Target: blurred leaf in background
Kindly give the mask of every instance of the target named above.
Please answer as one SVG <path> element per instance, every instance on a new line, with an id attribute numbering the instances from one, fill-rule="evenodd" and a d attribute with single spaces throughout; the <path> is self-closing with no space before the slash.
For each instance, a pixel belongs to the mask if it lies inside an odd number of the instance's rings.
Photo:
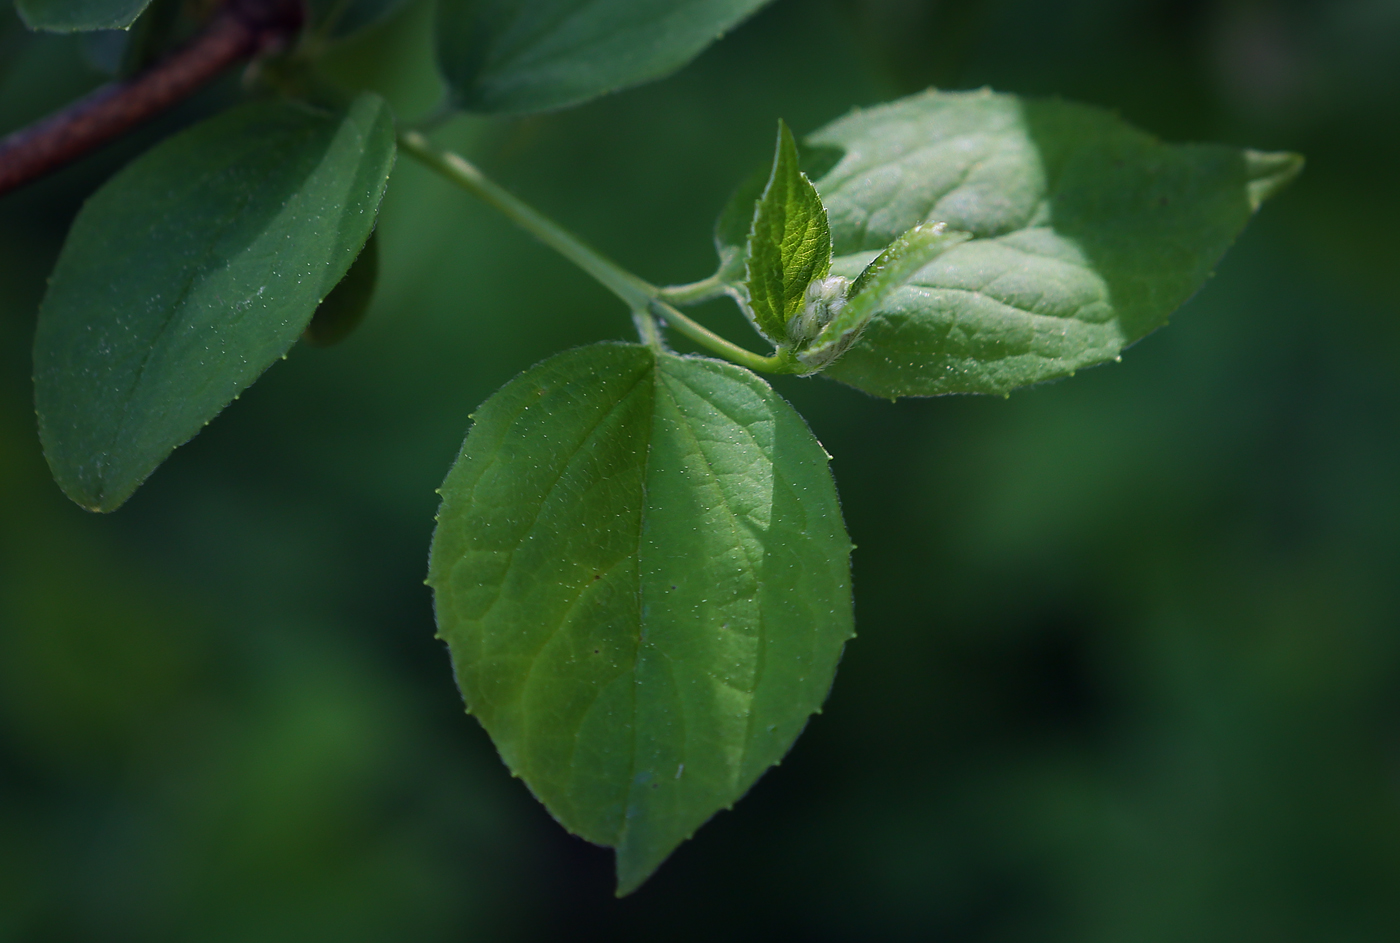
<path id="1" fill-rule="evenodd" d="M 612 900 L 610 854 L 567 836 L 507 773 L 476 723 L 463 715 L 422 582 L 438 487 L 477 405 L 514 374 L 564 347 L 629 335 L 625 312 L 583 276 L 413 164 L 396 167 L 380 219 L 381 280 L 362 328 L 333 349 L 299 348 L 166 464 L 118 516 L 99 520 L 70 505 L 47 478 L 35 435 L 28 353 L 44 277 L 80 201 L 141 147 L 124 143 L 0 203 L 0 940 L 715 939 L 1034 941 L 1390 940 L 1400 919 L 1400 580 L 1400 363 L 1392 220 L 1400 206 L 1400 13 L 1380 0 L 1053 0 L 778 0 L 672 78 L 567 112 L 496 123 L 459 118 L 448 142 L 629 267 L 657 282 L 695 279 L 712 269 L 711 222 L 731 189 L 770 153 L 774 118 L 784 116 L 800 136 L 849 110 L 935 85 L 1083 99 L 1172 141 L 1211 141 L 1306 153 L 1308 173 L 1255 219 L 1210 284 L 1161 330 L 1108 366 L 1003 399 L 872 400 L 826 380 L 778 382 L 831 453 L 854 543 L 857 628 L 829 703 L 785 762 L 684 848 L 638 895 Z M 436 101 L 427 3 L 414 1 L 337 47 L 336 74 L 378 91 L 410 119 Z M 14 128 L 96 83 L 72 37 L 27 36 L 12 21 L 0 35 L 0 122 Z M 700 315 L 735 338 L 749 327 L 730 305 Z M 166 132 L 207 110 L 218 89 L 169 118 Z M 811 49 L 837 52 L 810 68 Z"/>

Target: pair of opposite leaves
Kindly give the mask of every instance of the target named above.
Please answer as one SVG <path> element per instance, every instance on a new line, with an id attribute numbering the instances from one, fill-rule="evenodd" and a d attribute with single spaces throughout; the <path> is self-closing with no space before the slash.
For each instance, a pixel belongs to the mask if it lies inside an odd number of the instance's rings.
<path id="1" fill-rule="evenodd" d="M 568 106 L 614 91 L 656 79 L 677 70 L 770 0 L 437 0 L 436 56 L 455 105 L 470 111 L 494 114 L 516 114 Z M 16 0 L 16 9 L 29 29 L 65 32 L 128 29 L 153 0 Z M 342 36 L 388 17 L 404 0 L 308 0 L 309 29 L 323 36 Z"/>
<path id="2" fill-rule="evenodd" d="M 438 614 L 469 707 L 489 730 L 507 762 L 570 830 L 618 849 L 620 890 L 631 890 L 716 810 L 732 803 L 785 752 L 824 697 L 851 626 L 848 543 L 824 453 L 796 414 L 757 377 L 740 367 L 628 345 L 602 345 L 564 353 L 515 379 L 484 406 L 447 481 L 431 564 Z M 934 222 L 971 235 L 884 292 L 862 338 L 826 372 L 861 389 L 887 396 L 1003 391 L 1103 361 L 1159 325 L 1198 286 L 1262 200 L 1297 173 L 1298 159 L 1209 146 L 1167 147 L 1094 108 L 986 93 L 927 93 L 844 117 L 808 139 L 843 155 L 816 183 L 830 228 L 831 272 L 855 276 L 912 229 Z M 337 115 L 285 104 L 248 105 L 173 137 L 122 171 L 83 207 L 57 266 L 36 334 L 36 397 L 46 452 L 59 482 L 81 505 L 110 511 L 170 452 L 292 346 L 369 233 L 393 158 L 392 122 L 380 100 L 366 95 Z M 715 242 L 735 286 L 758 284 L 734 269 L 736 229 L 722 220 Z"/>

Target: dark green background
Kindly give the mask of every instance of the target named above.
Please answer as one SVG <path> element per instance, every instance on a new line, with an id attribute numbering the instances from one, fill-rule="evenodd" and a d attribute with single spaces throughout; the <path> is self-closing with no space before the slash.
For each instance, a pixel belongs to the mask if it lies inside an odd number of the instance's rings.
<path id="1" fill-rule="evenodd" d="M 858 627 L 829 702 L 784 764 L 686 844 L 634 898 L 611 899 L 611 855 L 567 836 L 506 772 L 477 724 L 462 714 L 422 581 L 438 486 L 478 403 L 515 373 L 563 347 L 629 334 L 626 312 L 597 286 L 467 197 L 402 158 L 381 215 L 381 288 L 363 328 L 340 348 L 298 348 L 110 517 L 81 512 L 49 480 L 34 433 L 29 346 L 45 276 L 81 198 L 145 143 L 238 94 L 233 79 L 148 130 L 0 203 L 0 941 L 748 940 L 1387 941 L 1400 932 L 1400 495 L 1400 5 L 1392 0 L 946 0 L 779 0 L 674 78 L 563 113 L 506 122 L 459 119 L 441 137 L 623 263 L 657 282 L 699 278 L 712 268 L 709 225 L 731 186 L 767 156 L 778 115 L 802 134 L 849 109 L 937 84 L 1066 96 L 1109 106 L 1170 140 L 1209 140 L 1307 153 L 1306 174 L 1256 219 L 1213 280 L 1172 323 L 1110 366 L 1012 396 L 884 403 L 822 380 L 779 382 L 832 453 L 854 541 Z M 7 10 L 0 34 L 0 128 L 16 127 L 100 80 L 83 39 L 23 37 Z M 423 2 L 336 52 L 338 75 L 383 89 L 410 116 L 433 103 Z M 714 305 L 701 318 L 750 341 L 733 309 Z"/>

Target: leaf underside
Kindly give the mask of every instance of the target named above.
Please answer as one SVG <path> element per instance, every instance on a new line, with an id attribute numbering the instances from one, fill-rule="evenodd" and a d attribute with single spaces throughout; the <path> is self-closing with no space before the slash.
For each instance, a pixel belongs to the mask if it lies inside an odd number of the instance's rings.
<path id="1" fill-rule="evenodd" d="M 437 28 L 438 62 L 456 104 L 466 110 L 489 113 L 524 113 L 570 106 L 606 93 L 663 77 L 685 65 L 706 47 L 770 0 L 439 0 Z"/>
<path id="2" fill-rule="evenodd" d="M 15 0 L 16 9 L 21 19 L 29 29 L 57 32 L 67 32 L 121 29 L 129 27 L 146 8 L 151 0 Z"/>
<path id="3" fill-rule="evenodd" d="M 826 371 L 835 378 L 879 396 L 994 393 L 1075 373 L 1078 369 L 1116 358 L 1122 349 L 1156 328 L 1200 287 L 1260 202 L 1294 177 L 1302 165 L 1296 154 L 1265 154 L 1212 145 L 1165 145 L 1100 109 L 1054 100 L 1030 100 L 983 91 L 959 93 L 928 92 L 844 117 L 809 137 L 813 145 L 841 148 L 846 156 L 817 182 L 830 222 L 836 255 L 831 272 L 854 278 L 876 255 L 913 226 L 939 221 L 976 238 L 942 254 L 889 297 L 852 348 Z"/>
<path id="4" fill-rule="evenodd" d="M 169 138 L 116 174 L 85 204 L 70 230 L 41 309 L 35 340 L 35 393 L 41 438 L 56 481 L 74 501 L 92 510 L 111 511 L 121 504 L 175 447 L 188 440 L 297 341 L 317 307 L 348 269 L 369 235 L 394 157 L 394 130 L 389 109 L 377 96 L 364 95 L 344 112 L 328 113 L 282 102 L 244 105 Z"/>
<path id="5" fill-rule="evenodd" d="M 715 812 L 736 802 L 766 769 L 781 759 L 828 692 L 843 645 L 852 635 L 848 542 L 826 456 L 800 417 L 757 376 L 731 364 L 654 352 L 636 345 L 601 344 L 559 354 L 514 379 L 484 405 L 446 482 L 429 564 L 440 635 L 447 642 L 466 705 L 488 730 L 506 763 L 569 831 L 617 850 L 618 893 L 629 893 Z"/>

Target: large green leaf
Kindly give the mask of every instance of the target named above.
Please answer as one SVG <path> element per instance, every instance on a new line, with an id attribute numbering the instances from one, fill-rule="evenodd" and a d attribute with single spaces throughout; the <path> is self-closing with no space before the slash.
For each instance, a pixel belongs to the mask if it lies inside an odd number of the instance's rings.
<path id="1" fill-rule="evenodd" d="M 83 206 L 68 235 L 42 306 L 35 338 L 35 387 L 41 437 L 56 480 L 74 501 L 92 510 L 113 511 L 178 446 L 194 435 L 298 339 L 318 306 L 349 268 L 370 232 L 394 157 L 394 129 L 387 106 L 376 96 L 364 95 L 343 112 L 329 113 L 287 103 L 251 103 L 169 138 L 115 175 Z"/>
<path id="2" fill-rule="evenodd" d="M 572 105 L 615 90 L 657 79 L 682 67 L 723 34 L 769 0 L 440 0 L 438 11 L 438 59 L 456 104 L 468 110 L 496 113 L 523 113 Z"/>
<path id="3" fill-rule="evenodd" d="M 780 120 L 773 164 L 765 187 L 755 206 L 747 243 L 745 292 L 754 324 L 775 345 L 786 342 L 788 321 L 804 309 L 804 295 L 812 281 L 825 278 L 831 266 L 832 246 L 826 214 L 815 187 L 799 169 L 797 146 L 787 125 Z"/>
<path id="4" fill-rule="evenodd" d="M 150 0 L 15 0 L 16 9 L 25 24 L 29 29 L 62 32 L 87 31 L 109 29 L 124 29 L 131 25 L 149 4 Z"/>
<path id="5" fill-rule="evenodd" d="M 482 721 L 507 763 L 565 827 L 591 841 L 616 848 L 620 895 L 635 888 L 713 813 L 737 800 L 768 767 L 779 761 L 824 699 L 852 625 L 847 539 L 825 453 L 797 414 L 756 375 L 727 363 L 662 354 L 635 345 L 602 344 L 562 353 L 519 376 L 484 404 L 445 483 L 430 565 L 440 636 L 448 643 L 467 708 Z"/>
<path id="6" fill-rule="evenodd" d="M 859 341 L 826 372 L 845 382 L 884 397 L 968 392 L 1001 393 L 1117 357 L 1122 348 L 1160 326 L 1204 281 L 1261 201 L 1298 173 L 1301 158 L 1207 145 L 1168 146 L 1096 108 L 1054 100 L 1027 100 L 985 91 L 962 93 L 928 92 L 844 117 L 810 137 L 812 144 L 843 148 L 846 157 L 816 183 L 827 208 L 837 255 L 832 272 L 852 277 L 909 228 L 938 221 L 978 237 L 941 255 L 883 303 Z"/>

